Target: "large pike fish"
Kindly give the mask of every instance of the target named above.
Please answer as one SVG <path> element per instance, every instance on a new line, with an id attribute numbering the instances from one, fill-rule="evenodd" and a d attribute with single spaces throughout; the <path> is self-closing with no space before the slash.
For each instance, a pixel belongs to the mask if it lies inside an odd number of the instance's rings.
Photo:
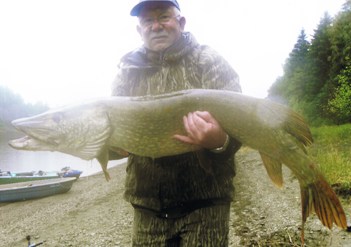
<path id="1" fill-rule="evenodd" d="M 346 217 L 340 201 L 315 164 L 306 153 L 305 146 L 312 143 L 312 137 L 309 128 L 300 116 L 285 106 L 267 100 L 259 99 L 228 91 L 194 89 L 156 96 L 136 97 L 109 97 L 74 106 L 55 109 L 36 116 L 16 120 L 11 123 L 17 128 L 28 136 L 10 142 L 11 147 L 22 150 L 41 150 L 58 151 L 76 156 L 86 160 L 97 158 L 107 178 L 107 165 L 111 151 L 122 149 L 130 153 L 154 158 L 185 153 L 193 150 L 192 146 L 173 139 L 174 134 L 185 134 L 182 117 L 192 111 L 208 111 L 216 118 L 228 135 L 238 140 L 243 144 L 259 151 L 268 174 L 274 183 L 279 187 L 283 185 L 282 164 L 286 165 L 297 178 L 300 184 L 302 209 L 302 218 L 303 226 L 312 211 L 316 213 L 323 224 L 329 228 L 334 224 L 344 229 L 347 228 Z"/>

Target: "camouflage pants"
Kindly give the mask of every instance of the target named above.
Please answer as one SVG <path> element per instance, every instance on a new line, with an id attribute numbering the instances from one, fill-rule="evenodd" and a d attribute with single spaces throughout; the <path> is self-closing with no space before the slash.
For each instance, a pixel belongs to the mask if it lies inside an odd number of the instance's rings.
<path id="1" fill-rule="evenodd" d="M 149 213 L 135 209 L 134 212 L 133 235 L 133 247 L 224 247 L 228 246 L 229 219 L 230 205 L 226 204 L 227 205 L 219 205 L 198 209 L 183 217 L 175 219 L 166 219 L 157 217 Z"/>

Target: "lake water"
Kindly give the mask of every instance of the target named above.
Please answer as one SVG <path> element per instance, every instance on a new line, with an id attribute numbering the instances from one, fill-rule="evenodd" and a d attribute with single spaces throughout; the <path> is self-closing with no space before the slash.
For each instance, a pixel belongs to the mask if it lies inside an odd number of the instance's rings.
<path id="1" fill-rule="evenodd" d="M 86 176 L 102 171 L 100 165 L 96 159 L 92 161 L 86 161 L 76 157 L 70 155 L 57 152 L 41 151 L 22 151 L 16 150 L 12 148 L 8 145 L 8 141 L 12 139 L 16 138 L 16 135 L 7 135 L 1 134 L 0 139 L 0 170 L 5 171 L 19 172 L 36 171 L 42 170 L 43 171 L 60 171 L 64 167 L 68 166 L 72 169 L 82 170 L 83 172 L 81 176 Z M 109 162 L 108 166 L 109 168 L 117 165 L 126 162 L 126 159 L 118 160 L 119 161 L 114 160 Z M 19 137 L 22 135 L 18 135 Z"/>

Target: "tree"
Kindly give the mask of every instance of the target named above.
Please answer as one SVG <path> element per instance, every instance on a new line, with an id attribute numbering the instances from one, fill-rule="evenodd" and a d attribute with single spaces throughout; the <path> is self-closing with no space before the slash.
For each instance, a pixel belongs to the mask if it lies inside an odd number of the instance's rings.
<path id="1" fill-rule="evenodd" d="M 349 63 L 346 67 L 336 78 L 336 80 L 339 86 L 336 89 L 332 99 L 329 100 L 328 105 L 328 109 L 330 113 L 334 116 L 337 123 L 342 123 L 351 122 L 351 61 L 348 59 Z"/>
<path id="2" fill-rule="evenodd" d="M 334 19 L 325 13 L 314 33 L 313 37 L 310 43 L 306 40 L 306 36 L 302 30 L 295 45 L 284 66 L 284 75 L 276 79 L 269 91 L 269 98 L 284 98 L 287 103 L 296 110 L 303 114 L 310 122 L 319 123 L 332 121 L 336 123 L 350 122 L 351 96 L 351 71 L 350 73 L 351 61 L 351 0 L 347 0 L 343 6 L 342 12 L 341 10 Z"/>
<path id="3" fill-rule="evenodd" d="M 291 105 L 296 103 L 300 98 L 304 96 L 306 77 L 307 74 L 303 71 L 307 63 L 307 56 L 310 45 L 306 37 L 305 31 L 302 29 L 295 45 L 286 62 L 283 68 L 284 72 L 284 76 L 278 79 L 272 86 L 269 90 L 269 97 L 274 98 L 278 95 L 284 98 Z"/>
<path id="4" fill-rule="evenodd" d="M 330 78 L 336 78 L 339 73 L 344 70 L 347 64 L 347 60 L 351 57 L 351 0 L 348 0 L 343 6 L 343 11 L 339 13 L 336 17 L 331 30 L 331 47 L 332 51 L 331 58 L 332 65 L 330 74 Z"/>
<path id="5" fill-rule="evenodd" d="M 308 68 L 310 76 L 310 81 L 309 81 L 305 92 L 308 96 L 308 98 L 312 99 L 316 97 L 330 78 L 329 77 L 331 65 L 330 59 L 332 54 L 331 45 L 331 35 L 332 19 L 328 13 L 325 13 L 319 24 L 316 29 L 312 39 L 310 48 L 308 53 L 309 61 L 309 66 Z"/>

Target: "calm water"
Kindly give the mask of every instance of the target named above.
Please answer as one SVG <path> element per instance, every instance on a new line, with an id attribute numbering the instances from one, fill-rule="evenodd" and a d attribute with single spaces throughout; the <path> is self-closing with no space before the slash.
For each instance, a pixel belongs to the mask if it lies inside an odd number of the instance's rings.
<path id="1" fill-rule="evenodd" d="M 62 167 L 68 166 L 73 169 L 82 170 L 83 172 L 82 176 L 87 176 L 101 171 L 101 168 L 97 160 L 90 161 L 86 161 L 72 156 L 57 152 L 50 152 L 46 151 L 41 152 L 25 151 L 21 151 L 13 149 L 8 145 L 8 141 L 17 137 L 13 135 L 6 135 L 2 134 L 0 137 L 0 169 L 3 171 L 24 172 L 25 171 L 59 171 Z M 111 167 L 125 162 L 125 160 L 118 161 L 110 161 L 108 167 Z"/>

